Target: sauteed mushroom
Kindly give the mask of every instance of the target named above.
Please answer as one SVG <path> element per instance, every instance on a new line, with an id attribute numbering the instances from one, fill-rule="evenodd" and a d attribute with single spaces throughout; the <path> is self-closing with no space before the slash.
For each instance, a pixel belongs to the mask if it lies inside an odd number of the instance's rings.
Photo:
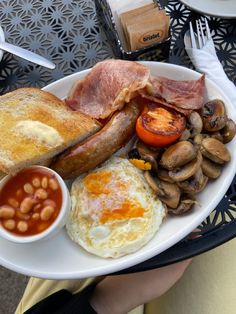
<path id="1" fill-rule="evenodd" d="M 197 154 L 197 150 L 195 146 L 189 142 L 187 141 L 181 141 L 171 146 L 163 153 L 163 154 L 160 161 L 160 165 L 169 170 L 172 170 L 185 164 L 189 162 L 195 158 Z"/>
<path id="2" fill-rule="evenodd" d="M 201 168 L 199 168 L 195 174 L 190 178 L 187 180 L 180 182 L 177 183 L 178 185 L 184 192 L 189 193 L 198 193 L 203 190 L 206 184 L 207 184 L 208 178 L 204 175 L 203 174 Z"/>
<path id="3" fill-rule="evenodd" d="M 212 138 L 206 138 L 202 140 L 201 147 L 200 149 L 203 155 L 213 161 L 219 164 L 223 164 L 231 160 L 230 154 L 228 150 L 223 143 L 222 143 L 216 139 Z"/>
<path id="4" fill-rule="evenodd" d="M 201 145 L 203 139 L 206 138 L 210 138 L 208 137 L 214 138 L 220 141 L 221 142 L 223 142 L 223 137 L 219 131 L 215 132 L 210 133 L 212 134 L 207 134 L 203 133 L 195 135 L 194 139 L 193 140 L 194 143 L 198 145 Z"/>
<path id="5" fill-rule="evenodd" d="M 209 159 L 207 158 L 203 158 L 202 163 L 201 165 L 203 174 L 207 176 L 209 178 L 215 179 L 220 176 L 221 172 L 221 168 L 222 168 L 220 165 L 213 162 Z"/>
<path id="6" fill-rule="evenodd" d="M 175 208 L 178 206 L 180 198 L 181 192 L 179 188 L 175 183 L 171 183 L 163 181 L 161 181 L 161 185 L 163 189 L 166 193 L 167 194 L 163 197 L 160 196 L 160 200 L 164 202 L 167 206 L 171 208 Z"/>
<path id="7" fill-rule="evenodd" d="M 172 208 L 168 208 L 168 213 L 171 214 L 176 215 L 180 215 L 185 213 L 191 210 L 193 206 L 196 202 L 196 201 L 193 195 L 187 194 L 183 196 L 182 195 L 178 206 L 178 207 L 174 209 Z"/>
<path id="8" fill-rule="evenodd" d="M 214 132 L 210 134 L 209 135 L 208 137 L 214 138 L 218 140 L 223 143 L 223 137 L 219 131 L 215 132 Z"/>
<path id="9" fill-rule="evenodd" d="M 169 176 L 169 171 L 163 168 L 159 167 L 157 173 L 158 178 L 164 181 L 172 183 L 175 181 Z"/>
<path id="10" fill-rule="evenodd" d="M 162 197 L 166 196 L 166 193 L 165 192 L 160 185 L 160 180 L 157 178 L 151 175 L 152 174 L 148 171 L 145 171 L 144 173 L 144 177 L 149 185 L 154 191 L 155 192 L 156 192 L 158 196 L 164 196 Z"/>
<path id="11" fill-rule="evenodd" d="M 163 201 L 168 207 L 175 208 L 177 207 L 180 199 L 181 192 L 178 186 L 174 183 L 172 183 L 166 182 L 152 176 L 150 172 L 146 171 L 144 174 L 144 176 L 147 182 L 150 186 L 157 194 L 161 201 Z"/>
<path id="12" fill-rule="evenodd" d="M 179 182 L 184 181 L 193 176 L 197 171 L 200 168 L 202 160 L 202 156 L 200 152 L 198 152 L 197 157 L 193 160 L 186 164 L 182 167 L 181 168 L 177 168 L 171 171 L 169 171 L 169 177 L 173 179 L 174 181 L 178 181 Z"/>
<path id="13" fill-rule="evenodd" d="M 227 143 L 231 141 L 234 137 L 236 133 L 236 126 L 233 120 L 232 119 L 228 119 L 225 126 L 224 127 L 221 131 L 221 134 L 223 138 L 223 143 Z"/>
<path id="14" fill-rule="evenodd" d="M 215 179 L 221 175 L 223 165 L 231 159 L 230 154 L 227 148 L 224 144 L 230 142 L 236 134 L 236 125 L 233 120 L 229 119 L 227 116 L 224 104 L 221 100 L 216 99 L 206 103 L 201 111 L 192 111 L 188 118 L 188 122 L 186 128 L 177 142 L 163 149 L 157 149 L 149 146 L 140 141 L 136 141 L 134 149 L 129 153 L 129 158 L 138 158 L 135 160 L 148 162 L 151 166 L 151 170 L 155 170 L 155 175 L 153 171 L 145 171 L 145 179 L 155 192 L 164 205 L 168 207 L 168 213 L 175 215 L 182 214 L 192 209 L 194 204 L 196 203 L 195 194 L 201 192 L 205 187 L 209 179 Z"/>
<path id="15" fill-rule="evenodd" d="M 202 142 L 202 140 L 206 137 L 208 136 L 203 134 L 202 134 L 198 134 L 194 136 L 193 142 L 198 145 L 200 146 Z"/>
<path id="16" fill-rule="evenodd" d="M 187 127 L 183 132 L 180 138 L 179 137 L 179 141 L 184 141 L 188 140 L 191 136 L 191 133 L 189 129 Z"/>
<path id="17" fill-rule="evenodd" d="M 184 131 L 179 139 L 180 141 L 184 141 L 190 139 L 188 138 L 192 138 L 198 134 L 200 134 L 202 130 L 203 126 L 202 118 L 201 117 L 198 112 L 194 111 L 193 111 L 188 118 L 188 122 L 187 127 Z"/>
<path id="18" fill-rule="evenodd" d="M 201 117 L 198 112 L 194 111 L 193 111 L 188 118 L 190 124 L 191 136 L 191 137 L 195 137 L 194 136 L 201 133 L 203 126 L 203 122 Z"/>
<path id="19" fill-rule="evenodd" d="M 206 103 L 203 107 L 201 113 L 203 120 L 204 129 L 210 132 L 214 132 L 219 130 L 223 128 L 225 126 L 227 119 L 224 102 L 218 99 L 214 99 Z"/>

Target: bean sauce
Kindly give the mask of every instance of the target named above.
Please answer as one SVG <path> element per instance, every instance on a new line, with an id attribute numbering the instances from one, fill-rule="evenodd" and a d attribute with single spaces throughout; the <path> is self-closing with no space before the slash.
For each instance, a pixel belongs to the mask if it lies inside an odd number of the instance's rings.
<path id="1" fill-rule="evenodd" d="M 11 178 L 7 182 L 0 191 L 0 224 L 8 231 L 16 235 L 29 236 L 37 234 L 42 232 L 51 226 L 59 214 L 62 203 L 62 191 L 56 177 L 45 169 L 39 168 L 30 168 L 21 171 Z"/>

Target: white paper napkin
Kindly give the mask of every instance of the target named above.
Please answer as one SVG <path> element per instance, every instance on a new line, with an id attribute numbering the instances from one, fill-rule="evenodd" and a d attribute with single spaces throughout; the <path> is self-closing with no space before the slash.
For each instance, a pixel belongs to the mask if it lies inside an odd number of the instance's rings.
<path id="1" fill-rule="evenodd" d="M 230 81 L 225 73 L 223 68 L 216 54 L 213 39 L 209 39 L 202 49 L 198 49 L 192 48 L 185 46 L 186 51 L 190 58 L 193 64 L 198 71 L 206 74 L 206 77 L 210 79 L 216 83 L 228 97 L 236 107 L 236 86 Z"/>

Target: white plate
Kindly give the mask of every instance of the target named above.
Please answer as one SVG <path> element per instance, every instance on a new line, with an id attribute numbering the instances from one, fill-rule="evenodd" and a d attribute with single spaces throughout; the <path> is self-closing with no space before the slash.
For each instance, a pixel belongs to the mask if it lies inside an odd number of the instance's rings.
<path id="1" fill-rule="evenodd" d="M 183 3 L 190 8 L 204 14 L 218 17 L 229 18 L 235 18 L 236 16 L 236 0 L 178 0 Z"/>
<path id="2" fill-rule="evenodd" d="M 65 230 L 52 239 L 40 243 L 26 244 L 15 244 L 0 238 L 0 264 L 17 272 L 37 277 L 53 279 L 63 279 L 82 278 L 110 273 L 124 269 L 146 260 L 162 252 L 178 242 L 187 235 L 205 219 L 221 200 L 228 188 L 233 178 L 236 171 L 236 139 L 235 139 L 227 145 L 231 153 L 232 159 L 224 169 L 220 178 L 213 182 L 208 184 L 206 189 L 197 196 L 201 207 L 196 207 L 194 211 L 183 217 L 170 217 L 161 225 L 160 229 L 150 242 L 137 252 L 118 259 L 103 259 L 88 253 L 72 241 L 67 235 Z M 169 64 L 153 62 L 145 62 L 145 65 L 150 68 L 153 75 L 157 75 L 179 80 L 198 79 L 201 74 L 186 68 Z M 90 70 L 85 70 L 62 79 L 45 87 L 44 90 L 51 92 L 61 98 L 65 97 L 74 82 L 84 77 Z M 206 79 L 207 95 L 206 99 L 220 98 L 225 102 L 229 116 L 236 120 L 236 112 L 234 107 L 223 93 L 215 84 Z"/>

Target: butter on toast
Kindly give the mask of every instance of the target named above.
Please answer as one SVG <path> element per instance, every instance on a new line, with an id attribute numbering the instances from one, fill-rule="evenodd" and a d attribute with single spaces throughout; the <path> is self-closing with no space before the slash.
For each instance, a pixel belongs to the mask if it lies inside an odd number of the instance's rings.
<path id="1" fill-rule="evenodd" d="M 94 133 L 101 128 L 100 124 L 95 120 L 79 112 L 73 111 L 66 106 L 63 101 L 51 94 L 36 88 L 21 88 L 0 97 L 0 171 L 13 174 L 19 170 L 27 166 L 41 163 L 53 157 L 67 148 L 83 140 Z"/>

